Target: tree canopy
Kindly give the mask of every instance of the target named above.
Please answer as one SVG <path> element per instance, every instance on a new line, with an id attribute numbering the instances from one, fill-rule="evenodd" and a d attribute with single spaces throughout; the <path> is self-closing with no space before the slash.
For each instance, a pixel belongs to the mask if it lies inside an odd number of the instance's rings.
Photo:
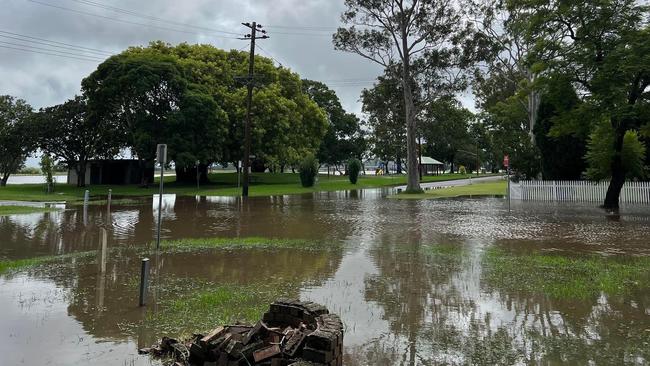
<path id="1" fill-rule="evenodd" d="M 24 100 L 15 98 L 8 95 L 0 95 L 0 185 L 5 186 L 10 175 L 20 169 L 24 164 L 25 160 L 29 154 L 35 150 L 36 146 L 36 141 L 34 137 L 37 133 L 33 129 L 31 121 L 32 115 L 32 107 Z"/>

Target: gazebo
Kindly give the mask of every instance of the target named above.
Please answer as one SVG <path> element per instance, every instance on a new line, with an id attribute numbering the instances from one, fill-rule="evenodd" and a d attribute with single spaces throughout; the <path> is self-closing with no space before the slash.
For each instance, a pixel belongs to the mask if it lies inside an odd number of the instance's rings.
<path id="1" fill-rule="evenodd" d="M 437 160 L 430 157 L 422 156 L 420 159 L 420 171 L 422 175 L 440 175 L 440 170 L 444 170 L 444 164 Z"/>

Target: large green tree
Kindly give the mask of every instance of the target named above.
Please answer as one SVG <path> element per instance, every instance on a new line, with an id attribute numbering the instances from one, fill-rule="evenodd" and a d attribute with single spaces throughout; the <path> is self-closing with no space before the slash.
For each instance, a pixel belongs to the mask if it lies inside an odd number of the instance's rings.
<path id="1" fill-rule="evenodd" d="M 256 88 L 253 105 L 252 136 L 252 153 L 256 158 L 256 166 L 275 168 L 287 165 L 296 165 L 306 153 L 316 153 L 327 128 L 327 121 L 324 111 L 303 92 L 300 76 L 286 68 L 276 67 L 270 59 L 256 55 L 255 66 L 255 84 Z M 133 48 L 126 52 L 144 57 L 170 57 L 183 72 L 183 77 L 193 86 L 200 86 L 201 92 L 210 96 L 225 115 L 218 113 L 220 120 L 226 124 L 222 140 L 212 141 L 216 148 L 213 152 L 212 159 L 205 162 L 234 163 L 243 159 L 243 130 L 246 113 L 246 96 L 245 77 L 248 71 L 248 53 L 233 50 L 225 51 L 209 45 L 190 45 L 184 43 L 174 46 L 161 42 L 155 42 L 146 47 Z"/>
<path id="2" fill-rule="evenodd" d="M 111 158 L 117 154 L 123 142 L 122 133 L 118 127 L 91 113 L 88 108 L 86 99 L 80 95 L 62 104 L 41 109 L 36 115 L 35 121 L 39 132 L 39 146 L 43 152 L 53 155 L 55 159 L 63 161 L 69 169 L 74 169 L 77 175 L 77 187 L 84 187 L 87 163 L 90 159 L 101 158 Z"/>
<path id="3" fill-rule="evenodd" d="M 20 169 L 24 164 L 27 157 L 36 147 L 35 131 L 31 128 L 32 108 L 26 101 L 7 95 L 0 95 L 0 186 L 6 185 L 10 175 Z"/>
<path id="4" fill-rule="evenodd" d="M 580 108 L 606 119 L 611 126 L 613 151 L 610 167 L 611 179 L 604 203 L 605 208 L 618 209 L 620 195 L 627 173 L 623 154 L 625 137 L 630 131 L 635 133 L 648 123 L 650 94 L 647 89 L 650 85 L 650 29 L 647 24 L 648 8 L 632 0 L 573 1 L 545 0 L 510 0 L 508 7 L 535 10 L 528 27 L 529 37 L 537 40 L 538 47 L 553 48 L 561 50 L 549 65 L 554 71 L 570 77 L 584 103 Z M 592 123 L 597 124 L 601 118 L 594 118 Z"/>
<path id="5" fill-rule="evenodd" d="M 352 158 L 356 158 L 361 159 L 366 149 L 366 145 L 363 131 L 361 127 L 359 118 L 352 113 L 347 113 L 342 106 L 338 97 L 335 92 L 327 87 L 324 83 L 310 80 L 302 80 L 303 90 L 317 105 L 325 111 L 329 121 L 327 132 L 324 137 L 317 155 L 318 162 L 337 167 Z"/>
<path id="6" fill-rule="evenodd" d="M 126 143 L 140 162 L 142 171 L 141 186 L 149 185 L 147 172 L 153 170 L 157 144 L 165 143 L 168 136 L 169 120 L 174 113 L 178 112 L 181 101 L 188 88 L 187 81 L 183 76 L 182 71 L 173 58 L 169 56 L 152 54 L 143 55 L 127 51 L 121 54 L 111 57 L 98 66 L 97 70 L 82 81 L 83 90 L 89 101 L 89 105 L 93 113 L 104 119 L 120 124 L 126 132 Z"/>
<path id="7" fill-rule="evenodd" d="M 394 69 L 398 71 L 403 93 L 408 169 L 407 192 L 420 192 L 417 153 L 417 117 L 420 111 L 416 105 L 416 89 L 424 92 L 424 100 L 434 100 L 441 96 L 465 89 L 465 73 L 478 57 L 477 49 L 482 49 L 484 38 L 474 32 L 471 25 L 463 16 L 463 7 L 453 1 L 427 0 L 345 0 L 346 9 L 342 15 L 342 20 L 349 28 L 339 28 L 334 37 L 334 44 L 337 49 L 357 54 L 380 65 L 386 69 Z"/>

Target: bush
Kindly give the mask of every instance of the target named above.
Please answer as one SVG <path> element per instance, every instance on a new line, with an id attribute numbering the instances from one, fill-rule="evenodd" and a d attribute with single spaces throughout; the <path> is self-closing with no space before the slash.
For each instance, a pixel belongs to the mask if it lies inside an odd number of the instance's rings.
<path id="1" fill-rule="evenodd" d="M 311 154 L 306 156 L 303 160 L 300 165 L 300 177 L 301 183 L 303 187 L 313 187 L 315 182 L 316 177 L 318 173 L 319 164 L 315 157 Z"/>
<path id="2" fill-rule="evenodd" d="M 463 175 L 467 174 L 466 167 L 464 165 L 460 165 L 458 170 L 459 172 L 459 174 L 463 174 Z"/>
<path id="3" fill-rule="evenodd" d="M 362 168 L 362 164 L 358 159 L 354 158 L 348 161 L 348 165 L 347 168 L 349 175 L 349 179 L 352 184 L 356 184 L 357 183 L 359 174 Z"/>

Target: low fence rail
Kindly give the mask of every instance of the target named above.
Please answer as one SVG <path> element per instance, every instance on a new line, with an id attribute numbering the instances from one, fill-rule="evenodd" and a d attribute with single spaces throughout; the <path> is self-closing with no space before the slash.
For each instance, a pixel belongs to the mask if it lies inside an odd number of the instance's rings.
<path id="1" fill-rule="evenodd" d="M 584 181 L 520 181 L 518 182 L 511 182 L 510 189 L 511 199 L 515 200 L 532 201 L 558 201 L 581 202 L 603 202 L 609 185 L 607 181 L 596 182 Z M 650 204 L 650 182 L 626 182 L 622 190 L 619 203 Z"/>

